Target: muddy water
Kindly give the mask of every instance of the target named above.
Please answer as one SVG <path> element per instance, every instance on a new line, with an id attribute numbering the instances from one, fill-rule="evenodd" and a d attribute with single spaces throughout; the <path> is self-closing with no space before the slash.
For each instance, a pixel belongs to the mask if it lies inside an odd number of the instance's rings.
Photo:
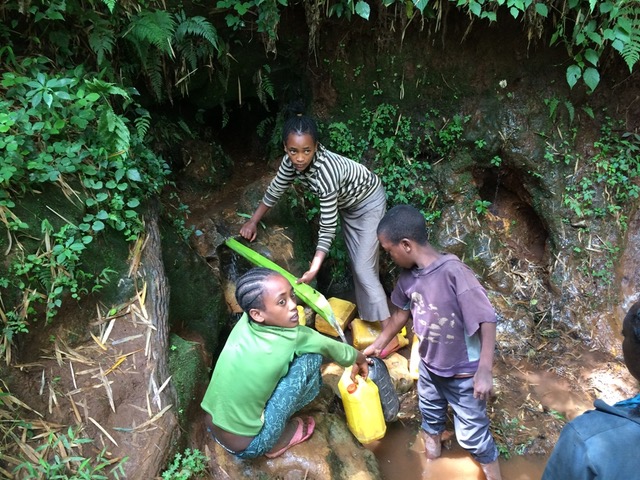
<path id="1" fill-rule="evenodd" d="M 424 449 L 421 441 L 418 436 L 417 426 L 413 428 L 405 427 L 400 421 L 388 425 L 387 433 L 383 439 L 367 446 L 377 457 L 384 480 L 485 480 L 481 469 L 461 447 L 453 439 L 448 447 L 443 449 L 441 458 L 434 460 L 428 460 L 423 456 Z M 540 480 L 548 457 L 543 455 L 520 456 L 513 455 L 509 460 L 500 459 L 501 470 L 504 480 Z"/>

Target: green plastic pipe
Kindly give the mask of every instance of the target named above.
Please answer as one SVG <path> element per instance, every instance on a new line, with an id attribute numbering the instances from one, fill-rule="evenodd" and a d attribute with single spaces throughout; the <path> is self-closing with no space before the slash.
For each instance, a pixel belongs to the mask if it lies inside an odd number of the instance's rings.
<path id="1" fill-rule="evenodd" d="M 224 243 L 230 248 L 254 264 L 262 267 L 271 269 L 283 275 L 291 284 L 297 297 L 325 319 L 337 332 L 343 342 L 347 343 L 344 333 L 337 321 L 334 313 L 328 301 L 324 296 L 309 285 L 304 283 L 297 283 L 297 277 L 292 274 L 271 260 L 267 258 L 238 241 L 234 238 L 227 238 Z"/>

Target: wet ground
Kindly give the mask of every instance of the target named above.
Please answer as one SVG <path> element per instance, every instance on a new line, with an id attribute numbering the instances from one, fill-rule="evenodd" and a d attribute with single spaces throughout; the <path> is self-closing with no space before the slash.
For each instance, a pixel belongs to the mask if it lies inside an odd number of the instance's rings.
<path id="1" fill-rule="evenodd" d="M 368 446 L 378 459 L 381 470 L 385 479 L 390 480 L 396 479 L 411 480 L 482 480 L 484 477 L 479 467 L 461 447 L 454 441 L 450 442 L 449 449 L 444 449 L 441 458 L 434 460 L 427 460 L 424 456 L 421 441 L 416 442 L 417 434 L 417 428 L 411 428 L 400 423 L 389 425 L 385 438 L 380 441 Z M 504 480 L 537 480 L 541 478 L 547 455 L 517 455 L 507 460 L 500 458 L 500 464 Z"/>

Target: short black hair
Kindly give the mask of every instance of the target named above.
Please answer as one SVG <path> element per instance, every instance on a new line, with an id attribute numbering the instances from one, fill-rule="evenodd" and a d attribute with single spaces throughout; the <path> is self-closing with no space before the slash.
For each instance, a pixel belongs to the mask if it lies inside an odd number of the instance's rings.
<path id="1" fill-rule="evenodd" d="M 387 211 L 377 227 L 377 236 L 383 236 L 394 245 L 398 244 L 404 237 L 421 245 L 426 245 L 428 242 L 428 234 L 426 228 L 426 222 L 422 213 L 414 207 L 409 205 L 397 205 Z"/>
<path id="2" fill-rule="evenodd" d="M 634 336 L 631 340 L 636 344 L 640 344 L 640 301 L 634 303 L 628 311 L 622 323 L 628 322 L 631 332 L 633 332 Z"/>
<path id="3" fill-rule="evenodd" d="M 248 271 L 237 280 L 236 285 L 236 290 L 235 294 L 237 302 L 244 312 L 248 312 L 252 309 L 256 309 L 263 310 L 265 306 L 264 301 L 264 294 L 266 281 L 271 277 L 281 275 L 277 272 L 267 268 L 257 267 Z"/>

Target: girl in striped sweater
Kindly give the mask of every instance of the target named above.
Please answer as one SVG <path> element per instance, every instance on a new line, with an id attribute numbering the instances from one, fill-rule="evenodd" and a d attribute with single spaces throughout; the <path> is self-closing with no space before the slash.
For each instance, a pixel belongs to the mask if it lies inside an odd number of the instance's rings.
<path id="1" fill-rule="evenodd" d="M 268 187 L 260 204 L 250 219 L 241 227 L 240 234 L 251 242 L 256 238 L 258 222 L 278 200 L 296 178 L 306 187 L 319 197 L 320 205 L 320 217 L 317 247 L 309 268 L 298 280 L 299 283 L 309 283 L 316 277 L 334 239 L 340 214 L 345 242 L 351 262 L 355 294 L 359 317 L 366 321 L 386 321 L 390 315 L 386 295 L 379 279 L 379 244 L 376 234 L 376 227 L 386 211 L 385 191 L 379 178 L 362 164 L 328 150 L 318 142 L 317 125 L 312 118 L 297 112 L 284 123 L 282 139 L 285 154 L 276 175 Z M 397 348 L 397 339 L 387 347 L 387 354 Z"/>

